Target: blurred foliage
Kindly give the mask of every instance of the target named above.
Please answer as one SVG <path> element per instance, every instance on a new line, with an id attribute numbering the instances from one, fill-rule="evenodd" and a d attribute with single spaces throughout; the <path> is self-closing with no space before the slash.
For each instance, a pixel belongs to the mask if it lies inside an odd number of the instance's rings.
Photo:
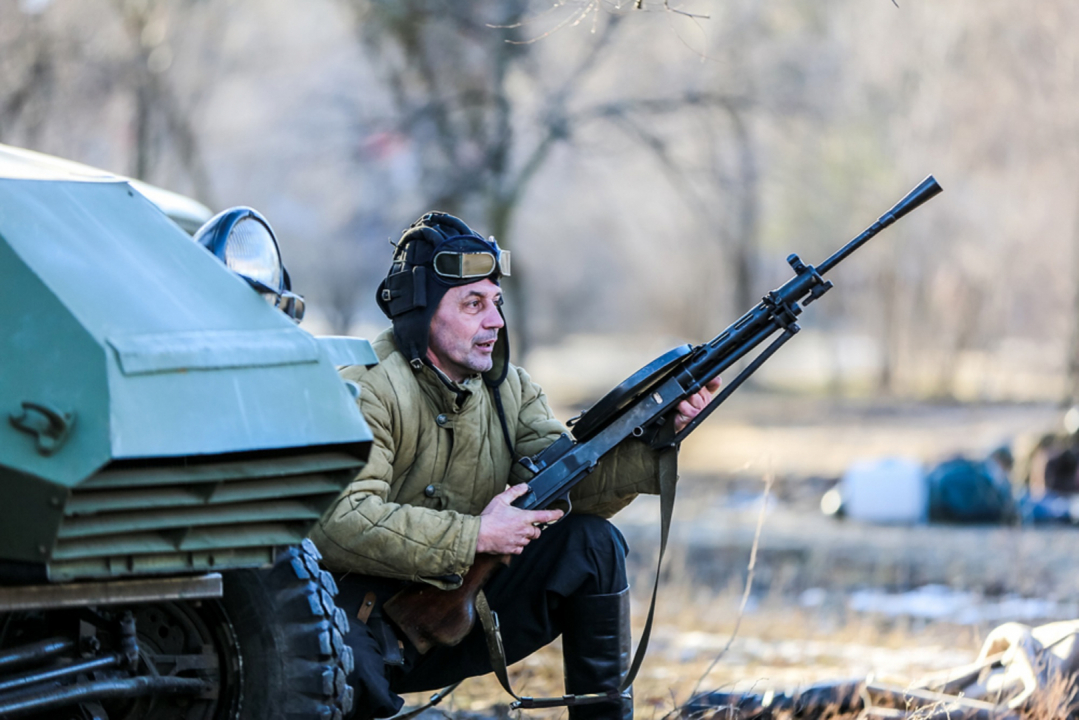
<path id="1" fill-rule="evenodd" d="M 928 173 L 937 175 L 946 194 L 879 238 L 835 272 L 836 291 L 812 310 L 805 324 L 828 340 L 818 365 L 836 368 L 827 383 L 836 393 L 855 386 L 901 395 L 1019 399 L 1074 396 L 1079 378 L 1079 211 L 1076 177 L 1076 7 L 1061 0 L 1023 7 L 997 0 L 949 3 L 829 0 L 805 5 L 795 0 L 620 4 L 594 1 L 313 0 L 302 5 L 278 0 L 14 0 L 0 4 L 0 139 L 146 179 L 221 206 L 244 203 L 261 209 L 276 227 L 293 277 L 326 328 L 342 333 L 383 323 L 370 299 L 399 231 L 428 208 L 448 209 L 515 250 L 512 332 L 538 346 L 557 342 L 568 333 L 635 332 L 698 342 L 712 336 L 790 272 L 783 259 L 790 251 L 816 263 L 864 227 Z M 842 355 L 854 345 L 869 349 L 858 378 Z"/>

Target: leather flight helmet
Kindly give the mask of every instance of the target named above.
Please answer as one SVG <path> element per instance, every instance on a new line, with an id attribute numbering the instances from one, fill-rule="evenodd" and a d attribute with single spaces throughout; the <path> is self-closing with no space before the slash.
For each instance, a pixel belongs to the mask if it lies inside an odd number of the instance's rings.
<path id="1" fill-rule="evenodd" d="M 503 275 L 509 275 L 509 252 L 500 249 L 493 237 L 487 241 L 456 217 L 443 212 L 430 212 L 423 215 L 404 232 L 396 245 L 390 270 L 377 289 L 376 298 L 378 305 L 391 321 L 397 346 L 413 366 L 417 368 L 425 361 L 428 347 L 430 323 L 442 298 L 449 289 L 488 279 L 498 285 Z M 509 345 L 505 325 L 499 334 L 494 352 L 492 369 L 483 374 L 488 386 L 497 387 L 505 379 L 509 364 Z M 506 322 L 500 306 L 499 313 Z"/>

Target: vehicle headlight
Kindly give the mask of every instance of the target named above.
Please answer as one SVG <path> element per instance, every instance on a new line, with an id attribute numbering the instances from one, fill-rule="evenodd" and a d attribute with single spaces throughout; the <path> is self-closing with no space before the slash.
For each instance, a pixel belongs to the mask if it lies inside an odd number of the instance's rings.
<path id="1" fill-rule="evenodd" d="M 226 239 L 224 250 L 224 261 L 229 268 L 248 279 L 255 280 L 278 293 L 283 286 L 282 264 L 275 240 L 268 228 L 256 218 L 249 216 L 241 219 L 235 224 Z"/>
<path id="2" fill-rule="evenodd" d="M 208 249 L 231 270 L 250 284 L 272 305 L 281 309 L 298 323 L 302 319 L 304 312 L 304 302 L 302 297 L 291 292 L 291 285 L 288 273 L 281 260 L 276 238 L 268 222 L 256 211 L 247 207 L 235 207 L 218 214 L 195 233 L 194 240 Z"/>

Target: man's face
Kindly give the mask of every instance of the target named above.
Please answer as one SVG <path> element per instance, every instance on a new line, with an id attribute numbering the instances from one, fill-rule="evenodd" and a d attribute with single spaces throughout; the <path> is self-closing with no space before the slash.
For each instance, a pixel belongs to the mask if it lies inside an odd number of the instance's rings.
<path id="1" fill-rule="evenodd" d="M 501 289 L 487 278 L 467 285 L 451 288 L 443 297 L 431 321 L 427 358 L 452 380 L 458 382 L 475 373 L 481 373 L 491 369 L 493 362 L 492 356 L 499 329 L 505 326 L 498 309 L 502 298 Z"/>

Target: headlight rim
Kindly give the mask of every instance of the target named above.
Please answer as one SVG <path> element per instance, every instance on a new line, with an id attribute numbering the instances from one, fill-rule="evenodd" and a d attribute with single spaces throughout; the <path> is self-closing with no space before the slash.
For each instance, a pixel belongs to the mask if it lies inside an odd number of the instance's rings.
<path id="1" fill-rule="evenodd" d="M 194 235 L 194 240 L 215 255 L 228 268 L 226 248 L 233 231 L 241 221 L 252 219 L 260 223 L 266 230 L 273 244 L 279 267 L 281 278 L 280 286 L 271 290 L 276 293 L 289 289 L 279 244 L 271 225 L 261 213 L 247 206 L 238 206 L 222 211 L 206 222 Z M 229 268 L 232 271 L 251 282 L 268 287 L 262 282 Z"/>
<path id="2" fill-rule="evenodd" d="M 273 295 L 275 300 L 272 304 L 298 323 L 302 320 L 305 310 L 305 304 L 301 295 L 291 292 L 291 280 L 282 258 L 276 235 L 267 219 L 259 212 L 249 206 L 235 206 L 219 213 L 205 223 L 194 235 L 193 239 L 214 255 L 229 271 L 246 282 L 259 293 Z M 279 287 L 275 288 L 271 287 L 264 282 L 241 272 L 229 266 L 227 252 L 228 241 L 236 227 L 244 220 L 255 220 L 264 227 L 271 240 L 278 264 Z"/>

